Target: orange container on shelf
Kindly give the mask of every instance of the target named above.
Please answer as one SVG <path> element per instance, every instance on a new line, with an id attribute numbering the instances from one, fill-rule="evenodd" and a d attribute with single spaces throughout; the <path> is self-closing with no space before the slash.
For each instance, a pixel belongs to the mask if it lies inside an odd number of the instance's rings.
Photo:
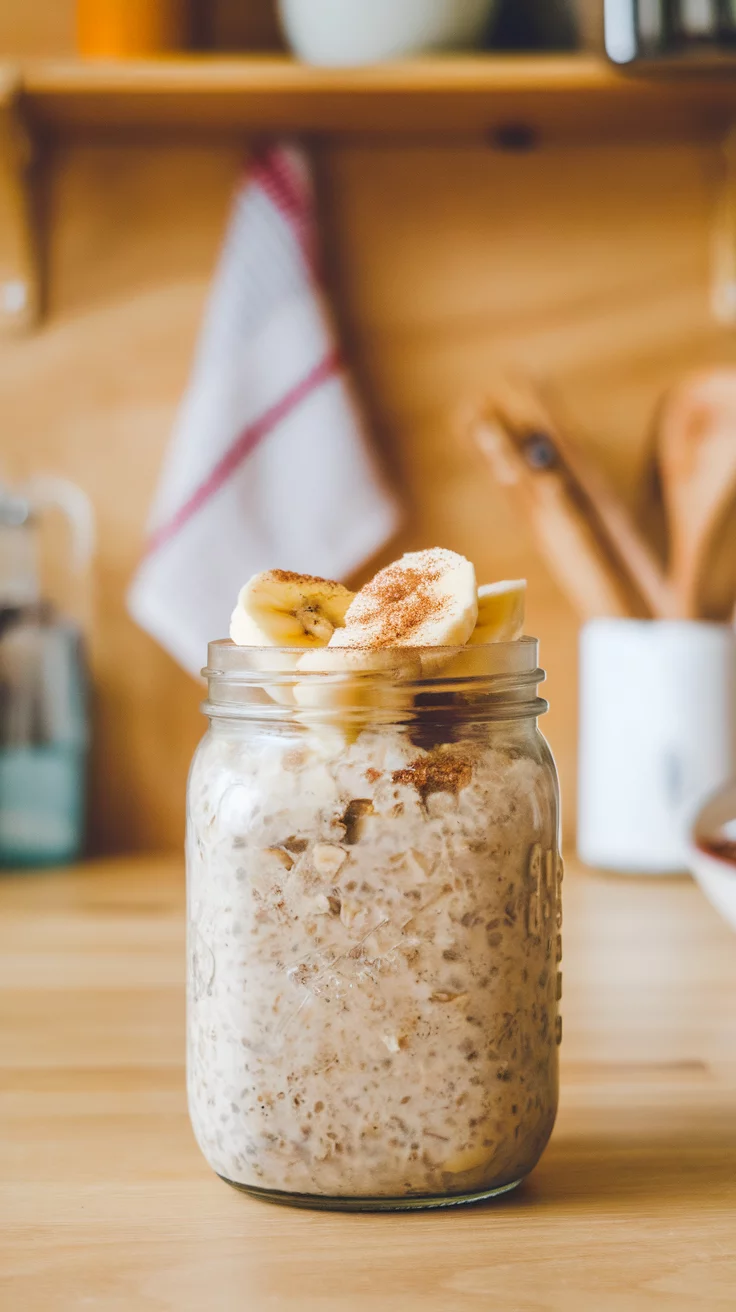
<path id="1" fill-rule="evenodd" d="M 191 22 L 191 0 L 77 0 L 77 39 L 80 54 L 87 57 L 114 58 L 146 56 L 169 53 L 186 47 L 189 43 Z"/>

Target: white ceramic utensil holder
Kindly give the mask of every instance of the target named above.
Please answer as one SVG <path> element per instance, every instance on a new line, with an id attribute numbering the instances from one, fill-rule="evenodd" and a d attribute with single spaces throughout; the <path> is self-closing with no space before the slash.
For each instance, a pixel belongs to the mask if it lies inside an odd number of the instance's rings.
<path id="1" fill-rule="evenodd" d="M 497 0 L 278 0 L 280 20 L 289 45 L 302 60 L 316 65 L 335 66 L 358 65 L 436 50 L 469 48 L 479 43 Z"/>
<path id="2" fill-rule="evenodd" d="M 688 870 L 688 833 L 695 811 L 704 798 L 736 774 L 736 634 L 726 626 L 702 622 L 599 619 L 586 624 L 581 637 L 579 789 L 578 794 L 578 853 L 586 864 L 626 873 L 663 874 Z"/>

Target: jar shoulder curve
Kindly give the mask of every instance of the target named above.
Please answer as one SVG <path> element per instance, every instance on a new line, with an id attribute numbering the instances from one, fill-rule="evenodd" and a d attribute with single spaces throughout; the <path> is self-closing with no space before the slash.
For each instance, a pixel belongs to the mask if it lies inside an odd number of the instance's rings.
<path id="1" fill-rule="evenodd" d="M 546 737 L 537 725 L 534 732 L 539 754 L 538 758 L 542 767 L 548 795 L 554 818 L 554 828 L 557 838 L 557 846 L 561 848 L 562 808 L 559 774 L 553 751 Z"/>

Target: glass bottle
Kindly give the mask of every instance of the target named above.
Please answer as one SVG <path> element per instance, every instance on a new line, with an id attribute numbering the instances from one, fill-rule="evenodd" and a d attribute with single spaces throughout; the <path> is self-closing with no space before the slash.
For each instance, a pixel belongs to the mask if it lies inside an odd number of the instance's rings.
<path id="1" fill-rule="evenodd" d="M 49 601 L 41 577 L 39 540 L 42 519 L 48 510 L 61 511 L 71 536 L 71 560 L 67 563 L 66 582 L 75 584 L 72 591 L 86 590 L 94 537 L 92 510 L 84 493 L 74 485 L 58 478 L 37 478 L 16 493 L 0 486 L 0 866 L 15 867 L 69 863 L 80 855 L 84 837 L 86 768 L 89 740 L 87 671 L 82 628 L 70 613 L 61 613 Z"/>

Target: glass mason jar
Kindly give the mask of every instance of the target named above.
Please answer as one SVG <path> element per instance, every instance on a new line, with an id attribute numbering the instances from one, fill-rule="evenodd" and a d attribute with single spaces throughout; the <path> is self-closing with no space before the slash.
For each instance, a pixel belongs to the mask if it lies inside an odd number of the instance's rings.
<path id="1" fill-rule="evenodd" d="M 352 1210 L 433 1206 L 485 1198 L 514 1187 L 534 1168 L 551 1134 L 557 1109 L 560 975 L 559 795 L 554 761 L 536 722 L 547 705 L 538 695 L 537 641 L 529 639 L 484 647 L 350 653 L 322 649 L 297 671 L 300 653 L 211 643 L 208 666 L 210 727 L 192 762 L 188 806 L 188 1088 L 191 1119 L 200 1147 L 213 1169 L 228 1182 L 272 1200 Z"/>

